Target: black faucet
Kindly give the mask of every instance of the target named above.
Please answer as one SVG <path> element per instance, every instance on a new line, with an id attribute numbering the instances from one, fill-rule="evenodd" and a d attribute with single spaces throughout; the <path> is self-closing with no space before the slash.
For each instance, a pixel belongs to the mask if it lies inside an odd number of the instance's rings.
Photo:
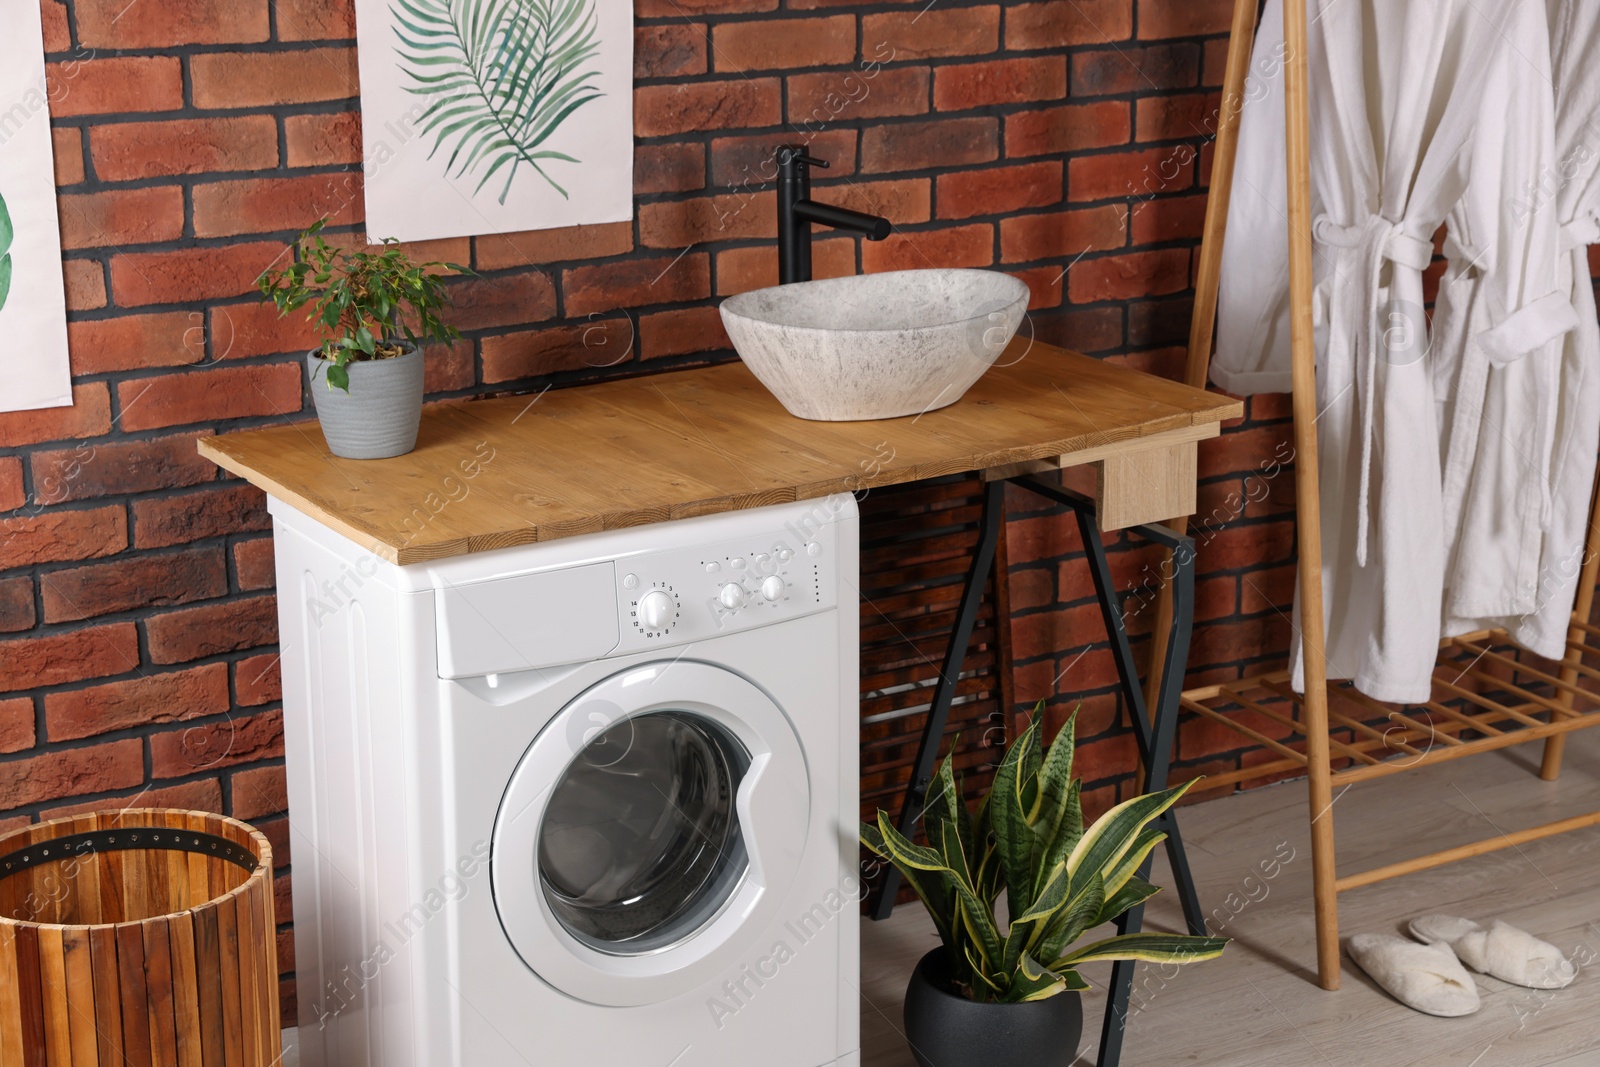
<path id="1" fill-rule="evenodd" d="M 803 146 L 785 145 L 777 150 L 778 173 L 778 239 L 780 284 L 808 281 L 812 278 L 811 242 L 811 224 L 815 223 L 863 234 L 868 240 L 881 241 L 889 235 L 892 227 L 887 219 L 843 208 L 814 202 L 810 198 L 810 166 L 828 168 L 828 162 L 808 156 Z"/>

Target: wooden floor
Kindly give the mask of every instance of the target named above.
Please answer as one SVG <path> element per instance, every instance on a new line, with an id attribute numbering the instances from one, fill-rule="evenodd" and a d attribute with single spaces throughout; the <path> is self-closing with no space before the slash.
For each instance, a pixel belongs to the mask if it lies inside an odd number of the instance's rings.
<path id="1" fill-rule="evenodd" d="M 1532 992 L 1479 975 L 1483 1009 L 1463 1019 L 1437 1019 L 1416 1013 L 1391 1000 L 1346 959 L 1343 988 L 1330 994 L 1315 987 L 1305 784 L 1297 781 L 1184 808 L 1180 817 L 1204 905 L 1214 912 L 1219 933 L 1236 939 L 1221 959 L 1183 968 L 1170 980 L 1153 964 L 1140 968 L 1122 1061 L 1125 1067 L 1302 1067 L 1596 1067 L 1600 1057 L 1600 828 L 1588 829 L 1348 893 L 1341 897 L 1342 936 L 1363 932 L 1402 933 L 1406 919 L 1432 911 L 1505 920 L 1556 943 L 1583 968 L 1574 986 L 1559 992 Z M 1566 771 L 1558 783 L 1542 783 L 1535 774 L 1538 745 L 1482 756 L 1354 787 L 1334 803 L 1342 873 L 1600 808 L 1600 730 L 1571 738 Z M 912 962 L 934 944 L 930 925 L 918 906 L 907 906 L 886 923 L 864 922 L 862 982 L 863 1067 L 913 1067 L 900 1027 L 902 993 Z M 1085 995 L 1086 1036 L 1080 1067 L 1094 1065 L 1108 966 L 1085 971 L 1097 988 Z M 1152 902 L 1148 927 L 1177 931 L 1182 925 L 1175 901 L 1164 894 Z M 1269 880 L 1259 866 L 1277 857 L 1290 857 Z M 1155 881 L 1171 884 L 1162 859 Z M 285 1067 L 296 1063 L 289 1037 Z"/>
<path id="2" fill-rule="evenodd" d="M 1341 896 L 1341 937 L 1362 932 L 1402 934 L 1407 919 L 1436 910 L 1483 920 L 1498 917 L 1560 945 L 1582 968 L 1572 988 L 1538 993 L 1477 975 L 1484 1006 L 1474 1017 L 1437 1019 L 1403 1008 L 1345 959 L 1343 988 L 1330 994 L 1314 985 L 1315 956 L 1310 909 L 1310 859 L 1305 783 L 1296 781 L 1183 808 L 1179 816 L 1204 907 L 1216 913 L 1221 934 L 1236 939 L 1221 959 L 1185 967 L 1168 980 L 1158 965 L 1140 965 L 1122 1063 L 1126 1067 L 1202 1064 L 1208 1067 L 1411 1067 L 1522 1067 L 1600 1065 L 1600 828 L 1591 828 L 1350 892 Z M 1334 802 L 1342 874 L 1600 808 L 1600 730 L 1573 735 L 1562 780 L 1546 784 L 1536 777 L 1539 745 L 1480 756 L 1354 787 Z M 899 908 L 889 922 L 863 924 L 863 1067 L 913 1067 L 899 1026 L 903 987 L 912 962 L 935 942 L 919 905 Z M 1094 1065 L 1108 967 L 1084 972 L 1097 989 L 1085 996 L 1086 1046 L 1077 1064 Z M 1164 894 L 1153 901 L 1146 926 L 1175 932 L 1183 926 L 1176 901 Z M 1257 867 L 1281 852 L 1291 858 L 1270 881 Z M 1155 871 L 1157 884 L 1171 885 L 1163 858 Z"/>

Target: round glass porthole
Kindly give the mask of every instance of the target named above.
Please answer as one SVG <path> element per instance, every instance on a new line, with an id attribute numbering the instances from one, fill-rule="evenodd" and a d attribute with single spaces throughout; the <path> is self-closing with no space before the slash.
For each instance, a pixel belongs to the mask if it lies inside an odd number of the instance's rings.
<path id="1" fill-rule="evenodd" d="M 738 740 L 711 719 L 686 711 L 664 710 L 638 715 L 616 723 L 593 738 L 567 767 L 551 793 L 539 831 L 536 863 L 541 887 L 552 913 L 570 934 L 596 950 L 616 955 L 642 955 L 678 945 L 712 920 L 732 896 L 749 866 L 735 804 L 750 758 Z"/>

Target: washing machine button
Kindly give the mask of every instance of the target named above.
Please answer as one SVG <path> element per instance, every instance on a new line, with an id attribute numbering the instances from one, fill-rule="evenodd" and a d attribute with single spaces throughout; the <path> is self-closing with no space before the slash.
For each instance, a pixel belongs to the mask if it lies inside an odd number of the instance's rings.
<path id="1" fill-rule="evenodd" d="M 637 614 L 643 628 L 650 631 L 661 631 L 671 628 L 676 610 L 676 602 L 672 595 L 662 590 L 656 589 L 644 595 L 638 603 Z"/>
<path id="2" fill-rule="evenodd" d="M 622 581 L 624 589 L 631 590 L 638 588 L 640 583 L 637 575 L 632 573 L 625 575 Z"/>
<path id="3" fill-rule="evenodd" d="M 746 592 L 742 586 L 736 583 L 727 583 L 720 589 L 718 598 L 723 607 L 731 611 L 739 609 L 745 604 L 747 597 Z"/>
<path id="4" fill-rule="evenodd" d="M 793 551 L 787 548 L 780 548 L 775 553 L 778 560 L 785 563 L 792 559 L 794 554 Z"/>
<path id="5" fill-rule="evenodd" d="M 785 584 L 782 578 L 777 575 L 770 575 L 763 580 L 760 589 L 762 596 L 769 602 L 777 601 L 783 595 Z"/>
<path id="6" fill-rule="evenodd" d="M 705 571 L 710 574 L 720 573 L 721 567 L 720 562 L 712 561 L 705 564 L 704 567 Z"/>
<path id="7" fill-rule="evenodd" d="M 820 542 L 809 542 L 806 547 L 806 551 L 809 556 L 814 557 L 820 556 L 822 549 Z"/>
<path id="8" fill-rule="evenodd" d="M 745 560 L 741 557 L 734 557 L 729 562 L 730 567 L 735 570 L 740 570 L 745 568 Z"/>

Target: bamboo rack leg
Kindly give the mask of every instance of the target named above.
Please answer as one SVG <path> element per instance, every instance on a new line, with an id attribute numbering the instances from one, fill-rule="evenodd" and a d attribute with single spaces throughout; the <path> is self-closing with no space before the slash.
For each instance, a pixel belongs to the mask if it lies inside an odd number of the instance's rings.
<path id="1" fill-rule="evenodd" d="M 1186 384 L 1203 389 L 1207 382 L 1218 301 L 1224 240 L 1232 192 L 1238 138 L 1257 16 L 1257 0 L 1235 0 L 1221 104 L 1217 118 L 1212 174 L 1198 266 L 1185 373 Z M 1146 707 L 1155 709 L 1159 697 L 1167 640 L 1172 628 L 1171 560 L 1169 551 L 1164 556 L 1163 580 L 1158 590 L 1149 669 L 1145 685 Z M 1175 517 L 1165 524 L 1180 536 L 1187 532 L 1188 517 Z"/>
<path id="2" fill-rule="evenodd" d="M 1329 750 L 1317 430 L 1314 327 L 1312 315 L 1313 265 L 1307 7 L 1305 0 L 1285 2 L 1286 56 L 1284 70 L 1288 191 L 1292 366 L 1302 651 L 1305 691 L 1304 713 L 1309 776 L 1315 915 L 1319 984 L 1328 991 L 1340 985 L 1335 851 Z"/>
<path id="3" fill-rule="evenodd" d="M 1600 574 L 1600 480 L 1593 496 L 1590 525 L 1574 608 L 1574 615 L 1577 620 L 1587 622 L 1594 603 L 1596 581 Z M 1545 781 L 1554 781 L 1559 777 L 1563 760 L 1566 734 L 1551 736 L 1546 741 L 1540 774 Z M 1576 685 L 1579 673 L 1576 668 L 1583 656 L 1582 647 L 1569 647 L 1560 678 L 1569 686 Z M 1575 695 L 1570 691 L 1565 690 L 1558 695 L 1559 703 L 1570 709 L 1575 707 Z M 1569 640 L 1581 644 L 1584 634 L 1581 627 L 1574 625 L 1569 630 Z"/>

